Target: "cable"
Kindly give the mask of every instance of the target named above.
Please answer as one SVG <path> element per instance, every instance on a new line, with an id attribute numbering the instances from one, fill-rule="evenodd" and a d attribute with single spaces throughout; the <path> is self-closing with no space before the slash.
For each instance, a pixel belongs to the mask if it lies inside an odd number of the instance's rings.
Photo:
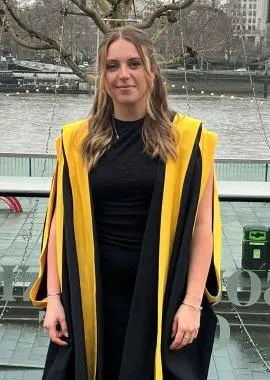
<path id="1" fill-rule="evenodd" d="M 188 113 L 189 115 L 191 111 L 190 95 L 189 94 L 189 83 L 187 77 L 186 61 L 184 45 L 184 40 L 182 24 L 182 11 L 180 6 L 179 11 L 179 21 L 180 27 L 181 45 L 182 52 L 184 67 L 184 75 L 185 85 L 186 97 L 186 101 Z"/>

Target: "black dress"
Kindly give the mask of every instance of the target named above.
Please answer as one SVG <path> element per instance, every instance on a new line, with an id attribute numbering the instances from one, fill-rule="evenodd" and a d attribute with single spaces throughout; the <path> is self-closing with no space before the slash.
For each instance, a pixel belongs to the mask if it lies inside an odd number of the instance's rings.
<path id="1" fill-rule="evenodd" d="M 96 167 L 90 171 L 90 180 L 97 240 L 101 278 L 103 330 L 103 367 L 105 371 L 103 378 L 107 380 L 118 380 L 128 320 L 142 244 L 158 166 L 159 159 L 153 159 L 143 151 L 144 147 L 141 135 L 141 130 L 144 119 L 128 122 L 114 119 L 119 139 L 115 135 L 110 148 L 101 158 Z"/>

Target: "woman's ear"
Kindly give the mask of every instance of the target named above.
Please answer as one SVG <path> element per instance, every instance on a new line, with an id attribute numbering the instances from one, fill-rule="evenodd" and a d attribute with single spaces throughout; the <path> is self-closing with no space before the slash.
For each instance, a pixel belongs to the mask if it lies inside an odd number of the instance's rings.
<path id="1" fill-rule="evenodd" d="M 151 72 L 155 77 L 157 70 L 157 66 L 154 64 L 152 64 L 151 67 Z"/>
<path id="2" fill-rule="evenodd" d="M 157 74 L 157 69 L 156 65 L 151 65 L 151 69 L 150 69 L 153 82 L 155 80 L 156 72 Z"/>

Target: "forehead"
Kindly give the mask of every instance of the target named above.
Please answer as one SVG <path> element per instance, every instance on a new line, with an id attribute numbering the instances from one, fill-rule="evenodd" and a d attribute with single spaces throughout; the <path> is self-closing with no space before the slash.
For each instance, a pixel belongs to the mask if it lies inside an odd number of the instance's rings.
<path id="1" fill-rule="evenodd" d="M 133 43 L 123 39 L 119 39 L 113 42 L 112 42 L 108 49 L 106 59 L 109 60 L 123 60 L 137 57 L 141 57 L 137 49 Z"/>

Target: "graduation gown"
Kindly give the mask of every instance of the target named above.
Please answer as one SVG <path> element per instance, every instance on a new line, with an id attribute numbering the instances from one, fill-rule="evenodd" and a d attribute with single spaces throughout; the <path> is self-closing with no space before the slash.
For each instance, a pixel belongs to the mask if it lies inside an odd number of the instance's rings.
<path id="1" fill-rule="evenodd" d="M 165 164 L 161 162 L 158 169 L 143 242 L 126 335 L 119 378 L 119 380 L 203 380 L 207 378 L 217 319 L 211 304 L 219 297 L 221 290 L 220 266 L 221 260 L 221 226 L 216 177 L 213 186 L 212 229 L 214 237 L 212 258 L 204 293 L 200 327 L 197 339 L 191 344 L 177 351 L 169 351 L 171 330 L 174 316 L 185 295 L 192 236 L 199 204 L 204 191 L 213 162 L 217 136 L 203 127 L 200 121 L 184 115 L 176 114 L 173 120 L 173 129 L 177 139 L 177 160 L 169 158 Z M 103 378 L 102 324 L 100 277 L 92 201 L 87 167 L 82 158 L 80 149 L 81 143 L 87 132 L 89 120 L 83 120 L 64 126 L 61 137 L 56 139 L 57 161 L 55 173 L 53 177 L 43 233 L 39 275 L 30 292 L 30 297 L 33 305 L 39 308 L 46 308 L 46 257 L 50 226 L 54 210 L 56 214 L 56 247 L 58 272 L 62 294 L 62 301 L 66 315 L 70 337 L 68 347 L 62 347 L 50 342 L 43 378 L 45 380 L 111 380 Z"/>

